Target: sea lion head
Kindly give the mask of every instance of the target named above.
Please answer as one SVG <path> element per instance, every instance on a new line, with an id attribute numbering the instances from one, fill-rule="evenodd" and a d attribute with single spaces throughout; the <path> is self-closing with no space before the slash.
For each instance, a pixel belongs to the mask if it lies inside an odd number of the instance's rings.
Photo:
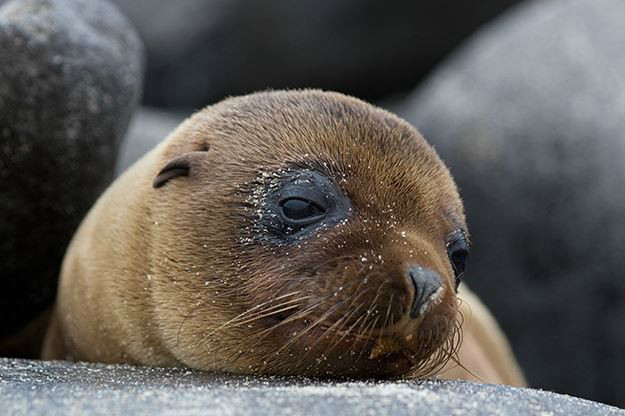
<path id="1" fill-rule="evenodd" d="M 319 376 L 375 377 L 431 374 L 455 353 L 458 326 L 456 290 L 469 252 L 462 204 L 452 177 L 433 149 L 411 125 L 392 114 L 354 98 L 336 93 L 309 91 L 265 92 L 226 100 L 199 112 L 183 123 L 163 144 L 154 176 L 151 210 L 150 286 L 156 324 L 161 328 L 164 346 L 184 365 L 204 370 L 262 374 L 293 374 Z"/>

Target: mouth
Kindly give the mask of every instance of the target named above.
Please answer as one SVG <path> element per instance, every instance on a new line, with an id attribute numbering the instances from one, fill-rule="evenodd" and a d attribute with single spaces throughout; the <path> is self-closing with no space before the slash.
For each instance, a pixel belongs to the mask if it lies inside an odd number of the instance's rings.
<path id="1" fill-rule="evenodd" d="M 415 347 L 416 334 L 402 337 L 387 333 L 387 330 L 376 329 L 373 333 L 364 335 L 347 330 L 340 330 L 330 327 L 311 324 L 309 320 L 297 320 L 278 326 L 282 341 L 282 345 L 290 344 L 288 354 L 299 359 L 298 373 L 302 374 L 302 368 L 308 376 L 363 378 L 389 378 L 405 376 L 415 368 L 424 357 L 418 357 Z"/>
<path id="2" fill-rule="evenodd" d="M 405 337 L 403 341 L 398 339 L 397 337 L 381 337 L 375 340 L 375 343 L 371 349 L 369 359 L 375 359 L 379 357 L 401 355 L 405 357 L 410 361 L 416 364 L 415 351 L 409 348 L 408 344 L 414 337 L 412 334 Z"/>
<path id="3" fill-rule="evenodd" d="M 362 331 L 341 323 L 324 322 L 323 316 L 288 311 L 272 315 L 267 322 L 272 329 L 266 335 L 275 341 L 274 353 L 280 356 L 289 355 L 291 361 L 287 369 L 281 370 L 286 374 L 296 374 L 318 377 L 342 377 L 363 379 L 372 378 L 392 378 L 430 374 L 430 369 L 442 362 L 442 355 L 435 352 L 446 342 L 442 333 L 432 337 L 431 322 L 426 319 L 430 315 L 423 314 L 416 318 L 403 317 L 387 327 L 368 327 L 360 322 L 357 329 L 364 327 Z"/>

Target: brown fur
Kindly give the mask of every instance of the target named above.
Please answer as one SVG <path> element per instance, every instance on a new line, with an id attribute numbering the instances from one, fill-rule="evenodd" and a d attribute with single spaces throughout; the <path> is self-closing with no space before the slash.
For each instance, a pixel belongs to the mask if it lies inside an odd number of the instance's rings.
<path id="1" fill-rule="evenodd" d="M 93 361 L 139 363 L 158 366 L 186 366 L 203 370 L 245 373 L 358 376 L 435 375 L 458 353 L 458 304 L 445 242 L 450 232 L 465 227 L 462 205 L 451 176 L 432 148 L 408 123 L 387 112 L 342 94 L 314 91 L 260 93 L 227 100 L 199 112 L 180 125 L 165 141 L 135 164 L 102 195 L 77 232 L 64 259 L 56 312 L 46 340 L 43 357 Z M 322 172 L 333 179 L 354 207 L 349 221 L 319 230 L 314 236 L 292 244 L 277 244 L 269 239 L 258 218 L 265 194 L 284 173 L 298 167 Z M 420 319 L 408 319 L 406 312 L 411 297 L 404 267 L 415 263 L 433 270 L 443 277 L 443 291 Z M 152 186 L 154 179 L 170 160 L 182 157 L 189 167 L 189 174 Z M 514 382 L 494 372 L 487 382 Z M 493 366 L 516 366 L 511 355 Z"/>

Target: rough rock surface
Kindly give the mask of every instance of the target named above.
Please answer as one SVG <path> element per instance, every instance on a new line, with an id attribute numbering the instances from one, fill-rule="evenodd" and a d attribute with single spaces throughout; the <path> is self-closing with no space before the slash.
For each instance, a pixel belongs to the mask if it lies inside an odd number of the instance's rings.
<path id="1" fill-rule="evenodd" d="M 59 268 L 65 248 L 75 228 L 93 202 L 111 180 L 118 146 L 140 93 L 143 48 L 138 37 L 126 19 L 108 2 L 101 0 L 21 0 L 6 2 L 0 10 L 0 156 L 0 313 L 1 319 L 0 338 L 14 332 L 50 304 L 54 296 Z"/>
<path id="2" fill-rule="evenodd" d="M 625 195 L 625 31 L 623 27 L 625 3 L 619 0 L 555 0 L 531 2 L 509 13 L 484 30 L 439 69 L 399 112 L 412 122 L 433 143 L 451 169 L 463 196 L 474 243 L 466 280 L 489 305 L 510 338 L 531 385 L 625 407 Z"/>
<path id="3" fill-rule="evenodd" d="M 459 2 L 451 0 L 428 2 L 405 0 L 340 0 L 302 1 L 186 0 L 182 1 L 156 0 L 114 0 L 136 25 L 147 47 L 148 55 L 145 101 L 147 105 L 194 108 L 217 101 L 228 95 L 237 95 L 271 87 L 278 88 L 314 87 L 341 91 L 371 99 L 399 90 L 411 89 L 421 77 L 476 28 L 519 0 L 486 0 L 478 2 Z"/>
<path id="4" fill-rule="evenodd" d="M 597 415 L 625 416 L 624 410 L 572 397 L 537 390 L 464 382 L 426 380 L 385 382 L 364 381 L 326 382 L 303 379 L 261 378 L 207 374 L 186 370 L 60 362 L 48 362 L 0 359 L 0 397 L 11 399 L 0 401 L 0 413 L 15 415 L 59 415 L 78 414 L 101 415 L 121 414 L 232 415 L 325 415 L 334 414 L 373 415 L 404 415 L 425 414 L 433 416 L 464 415 L 553 415 Z"/>

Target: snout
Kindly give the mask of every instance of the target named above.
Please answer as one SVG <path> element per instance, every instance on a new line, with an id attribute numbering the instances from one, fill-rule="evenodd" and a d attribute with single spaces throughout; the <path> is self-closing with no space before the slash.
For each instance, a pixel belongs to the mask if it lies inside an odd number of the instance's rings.
<path id="1" fill-rule="evenodd" d="M 442 284 L 439 274 L 433 270 L 416 265 L 408 268 L 407 273 L 409 280 L 411 281 L 414 288 L 414 294 L 410 311 L 410 318 L 415 319 L 422 315 L 426 310 L 431 301 L 436 298 L 441 289 Z"/>

